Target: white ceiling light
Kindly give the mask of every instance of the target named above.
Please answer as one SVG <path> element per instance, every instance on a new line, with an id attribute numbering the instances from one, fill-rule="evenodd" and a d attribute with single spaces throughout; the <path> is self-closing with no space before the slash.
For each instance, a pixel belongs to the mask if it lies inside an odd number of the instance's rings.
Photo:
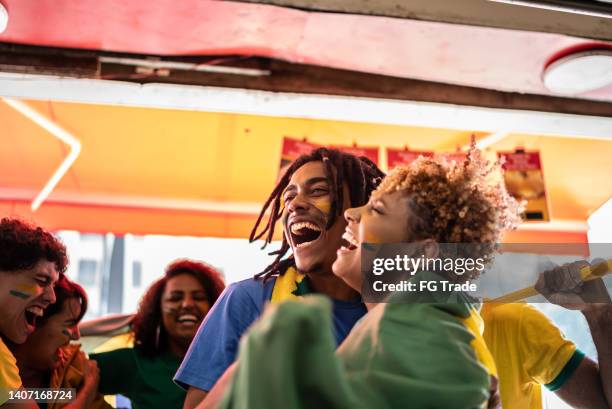
<path id="1" fill-rule="evenodd" d="M 0 5 L 0 35 L 6 29 L 8 22 L 8 12 L 7 10 L 1 2 Z"/>
<path id="2" fill-rule="evenodd" d="M 575 95 L 599 89 L 612 84 L 612 50 L 602 49 L 594 49 L 592 50 L 577 52 L 558 59 L 546 67 L 543 74 L 543 80 L 545 85 L 550 91 L 561 94 L 571 95 Z"/>

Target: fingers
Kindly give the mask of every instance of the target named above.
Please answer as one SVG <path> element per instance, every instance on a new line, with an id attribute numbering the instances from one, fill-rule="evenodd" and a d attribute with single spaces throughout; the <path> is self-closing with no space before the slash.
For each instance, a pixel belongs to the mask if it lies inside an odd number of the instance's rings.
<path id="1" fill-rule="evenodd" d="M 612 303 L 612 300 L 603 279 L 597 278 L 584 283 L 582 296 L 584 300 L 589 303 L 597 303 L 608 304 Z"/>
<path id="2" fill-rule="evenodd" d="M 544 283 L 539 283 L 541 287 L 544 286 L 548 292 L 552 293 L 561 292 L 581 293 L 584 282 L 581 277 L 581 269 L 590 265 L 587 261 L 583 260 L 573 262 L 561 265 L 554 268 L 543 273 Z"/>

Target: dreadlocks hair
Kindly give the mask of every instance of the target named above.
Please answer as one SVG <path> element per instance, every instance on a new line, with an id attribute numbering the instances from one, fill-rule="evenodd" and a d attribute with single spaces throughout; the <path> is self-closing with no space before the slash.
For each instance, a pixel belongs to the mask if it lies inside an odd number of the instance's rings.
<path id="1" fill-rule="evenodd" d="M 335 149 L 319 148 L 310 153 L 299 156 L 287 169 L 278 182 L 263 206 L 249 237 L 250 243 L 265 236 L 263 248 L 272 241 L 276 223 L 281 217 L 283 212 L 282 195 L 292 176 L 298 169 L 307 163 L 320 160 L 324 165 L 325 172 L 330 188 L 331 204 L 330 215 L 335 217 L 329 217 L 326 229 L 330 229 L 338 217 L 342 217 L 343 213 L 344 194 L 343 187 L 345 182 L 348 186 L 350 203 L 351 207 L 362 206 L 369 200 L 370 195 L 376 188 L 385 176 L 375 163 L 366 157 L 358 157 Z M 291 247 L 283 234 L 281 248 L 268 254 L 276 256 L 275 260 L 261 272 L 255 275 L 255 278 L 263 278 L 264 280 L 276 275 L 283 275 L 287 269 L 295 264 L 293 255 L 287 258 L 282 259 Z M 258 233 L 258 229 L 262 223 L 262 219 L 269 209 L 270 213 L 264 228 Z"/>

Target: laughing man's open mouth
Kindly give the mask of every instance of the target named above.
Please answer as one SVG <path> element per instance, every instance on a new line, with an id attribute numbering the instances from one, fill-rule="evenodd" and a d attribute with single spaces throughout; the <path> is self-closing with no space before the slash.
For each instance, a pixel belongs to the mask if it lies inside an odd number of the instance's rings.
<path id="1" fill-rule="evenodd" d="M 322 229 L 316 225 L 310 222 L 296 222 L 290 226 L 291 239 L 295 247 L 298 248 L 305 246 L 317 240 L 321 235 Z"/>
<path id="2" fill-rule="evenodd" d="M 35 325 L 37 317 L 41 317 L 43 314 L 43 308 L 39 306 L 30 306 L 32 307 L 28 307 L 25 311 L 25 317 L 26 321 L 29 326 L 35 327 Z"/>

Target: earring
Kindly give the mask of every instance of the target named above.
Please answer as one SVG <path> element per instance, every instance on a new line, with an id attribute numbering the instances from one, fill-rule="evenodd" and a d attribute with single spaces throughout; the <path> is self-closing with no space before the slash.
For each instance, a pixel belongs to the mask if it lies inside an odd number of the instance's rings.
<path id="1" fill-rule="evenodd" d="M 156 333 L 155 346 L 156 350 L 159 350 L 160 344 L 161 328 L 161 324 L 158 324 L 157 328 L 156 329 Z"/>

